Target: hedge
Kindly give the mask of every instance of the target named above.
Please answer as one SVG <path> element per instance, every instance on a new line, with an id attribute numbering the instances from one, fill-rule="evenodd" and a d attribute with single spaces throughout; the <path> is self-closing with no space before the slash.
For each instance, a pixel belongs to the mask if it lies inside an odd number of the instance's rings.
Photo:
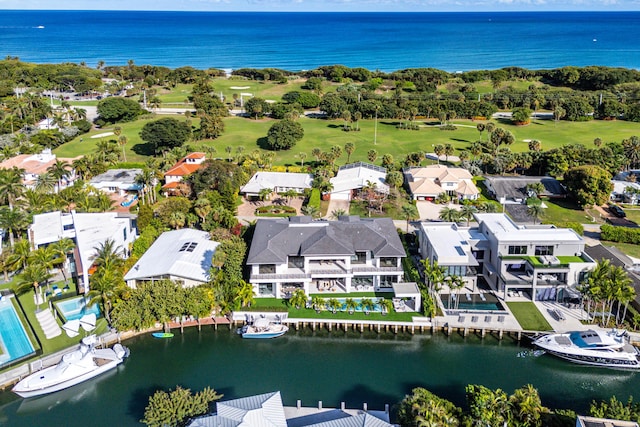
<path id="1" fill-rule="evenodd" d="M 583 236 L 584 234 L 584 229 L 583 225 L 577 222 L 553 222 L 555 223 L 551 223 L 558 228 L 569 228 L 574 230 L 578 235 Z"/>
<path id="2" fill-rule="evenodd" d="M 636 228 L 631 228 L 619 226 L 615 226 L 607 224 L 603 224 L 601 227 L 601 240 L 623 243 L 640 244 L 640 229 Z"/>
<path id="3" fill-rule="evenodd" d="M 313 206 L 317 208 L 318 210 L 320 209 L 321 197 L 320 190 L 316 188 L 313 188 L 309 197 L 309 202 L 308 200 L 307 206 Z"/>

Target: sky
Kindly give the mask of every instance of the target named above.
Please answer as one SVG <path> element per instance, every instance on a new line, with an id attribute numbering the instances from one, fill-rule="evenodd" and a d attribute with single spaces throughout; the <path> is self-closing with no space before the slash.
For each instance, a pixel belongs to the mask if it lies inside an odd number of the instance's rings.
<path id="1" fill-rule="evenodd" d="M 640 11 L 640 0 L 101 0 L 0 0 L 0 9 L 83 10 L 127 10 L 212 11 L 260 11 L 337 12 L 360 11 L 382 12 L 441 11 L 588 11 Z"/>

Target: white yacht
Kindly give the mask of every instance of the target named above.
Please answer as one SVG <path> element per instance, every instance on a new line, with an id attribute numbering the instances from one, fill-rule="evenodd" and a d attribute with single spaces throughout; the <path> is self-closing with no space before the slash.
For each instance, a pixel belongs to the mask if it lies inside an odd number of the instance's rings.
<path id="1" fill-rule="evenodd" d="M 609 331 L 602 331 L 590 330 L 559 333 L 545 335 L 533 341 L 534 345 L 548 353 L 575 363 L 596 366 L 621 369 L 640 369 L 640 355 L 637 348 L 628 343 L 626 339 L 626 332 L 614 329 Z"/>
<path id="2" fill-rule="evenodd" d="M 129 350 L 120 344 L 116 344 L 111 348 L 99 349 L 95 347 L 97 341 L 94 334 L 83 339 L 79 349 L 73 351 L 63 355 L 62 359 L 58 364 L 36 372 L 23 379 L 15 385 L 12 391 L 25 398 L 38 396 L 62 390 L 88 380 L 117 367 L 129 354 Z"/>

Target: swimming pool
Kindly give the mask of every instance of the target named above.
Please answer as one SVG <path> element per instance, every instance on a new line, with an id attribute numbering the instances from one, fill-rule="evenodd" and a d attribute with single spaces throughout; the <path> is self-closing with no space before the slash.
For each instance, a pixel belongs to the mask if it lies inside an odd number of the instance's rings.
<path id="1" fill-rule="evenodd" d="M 469 296 L 462 294 L 458 295 L 454 294 L 454 296 L 451 300 L 451 307 L 449 307 L 450 298 L 448 294 L 441 294 L 441 300 L 444 308 L 448 310 L 450 309 L 462 311 L 505 311 L 505 309 L 495 296 L 485 293 L 484 295 L 484 301 L 479 294 L 469 294 Z M 461 298 L 456 306 L 455 298 Z"/>
<path id="2" fill-rule="evenodd" d="M 373 307 L 369 309 L 372 312 L 381 312 L 382 308 L 380 304 L 378 304 L 378 298 L 370 298 L 374 303 Z M 359 312 L 364 312 L 363 307 L 361 303 L 362 298 L 352 298 L 357 305 L 354 311 Z M 341 305 L 342 306 L 337 310 L 341 311 L 347 311 L 346 298 L 336 298 Z M 325 299 L 325 301 L 328 310 L 328 304 L 329 298 Z"/>
<path id="3" fill-rule="evenodd" d="M 0 301 L 0 366 L 15 360 L 22 358 L 35 352 L 33 345 L 29 339 L 25 330 L 11 301 L 5 297 L 3 301 Z"/>
<path id="4" fill-rule="evenodd" d="M 89 307 L 86 307 L 85 297 L 80 296 L 78 297 L 72 298 L 56 302 L 55 304 L 58 310 L 63 317 L 67 321 L 79 319 L 86 314 L 94 313 L 96 316 L 100 316 L 100 309 L 96 303 Z"/>

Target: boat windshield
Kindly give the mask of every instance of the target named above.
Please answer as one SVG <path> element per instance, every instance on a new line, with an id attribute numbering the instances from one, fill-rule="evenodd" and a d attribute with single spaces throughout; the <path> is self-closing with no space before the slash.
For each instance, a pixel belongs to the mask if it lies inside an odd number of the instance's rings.
<path id="1" fill-rule="evenodd" d="M 577 346 L 581 348 L 590 348 L 597 347 L 603 344 L 599 335 L 599 334 L 593 331 L 577 331 L 571 333 L 570 336 L 571 341 Z"/>

